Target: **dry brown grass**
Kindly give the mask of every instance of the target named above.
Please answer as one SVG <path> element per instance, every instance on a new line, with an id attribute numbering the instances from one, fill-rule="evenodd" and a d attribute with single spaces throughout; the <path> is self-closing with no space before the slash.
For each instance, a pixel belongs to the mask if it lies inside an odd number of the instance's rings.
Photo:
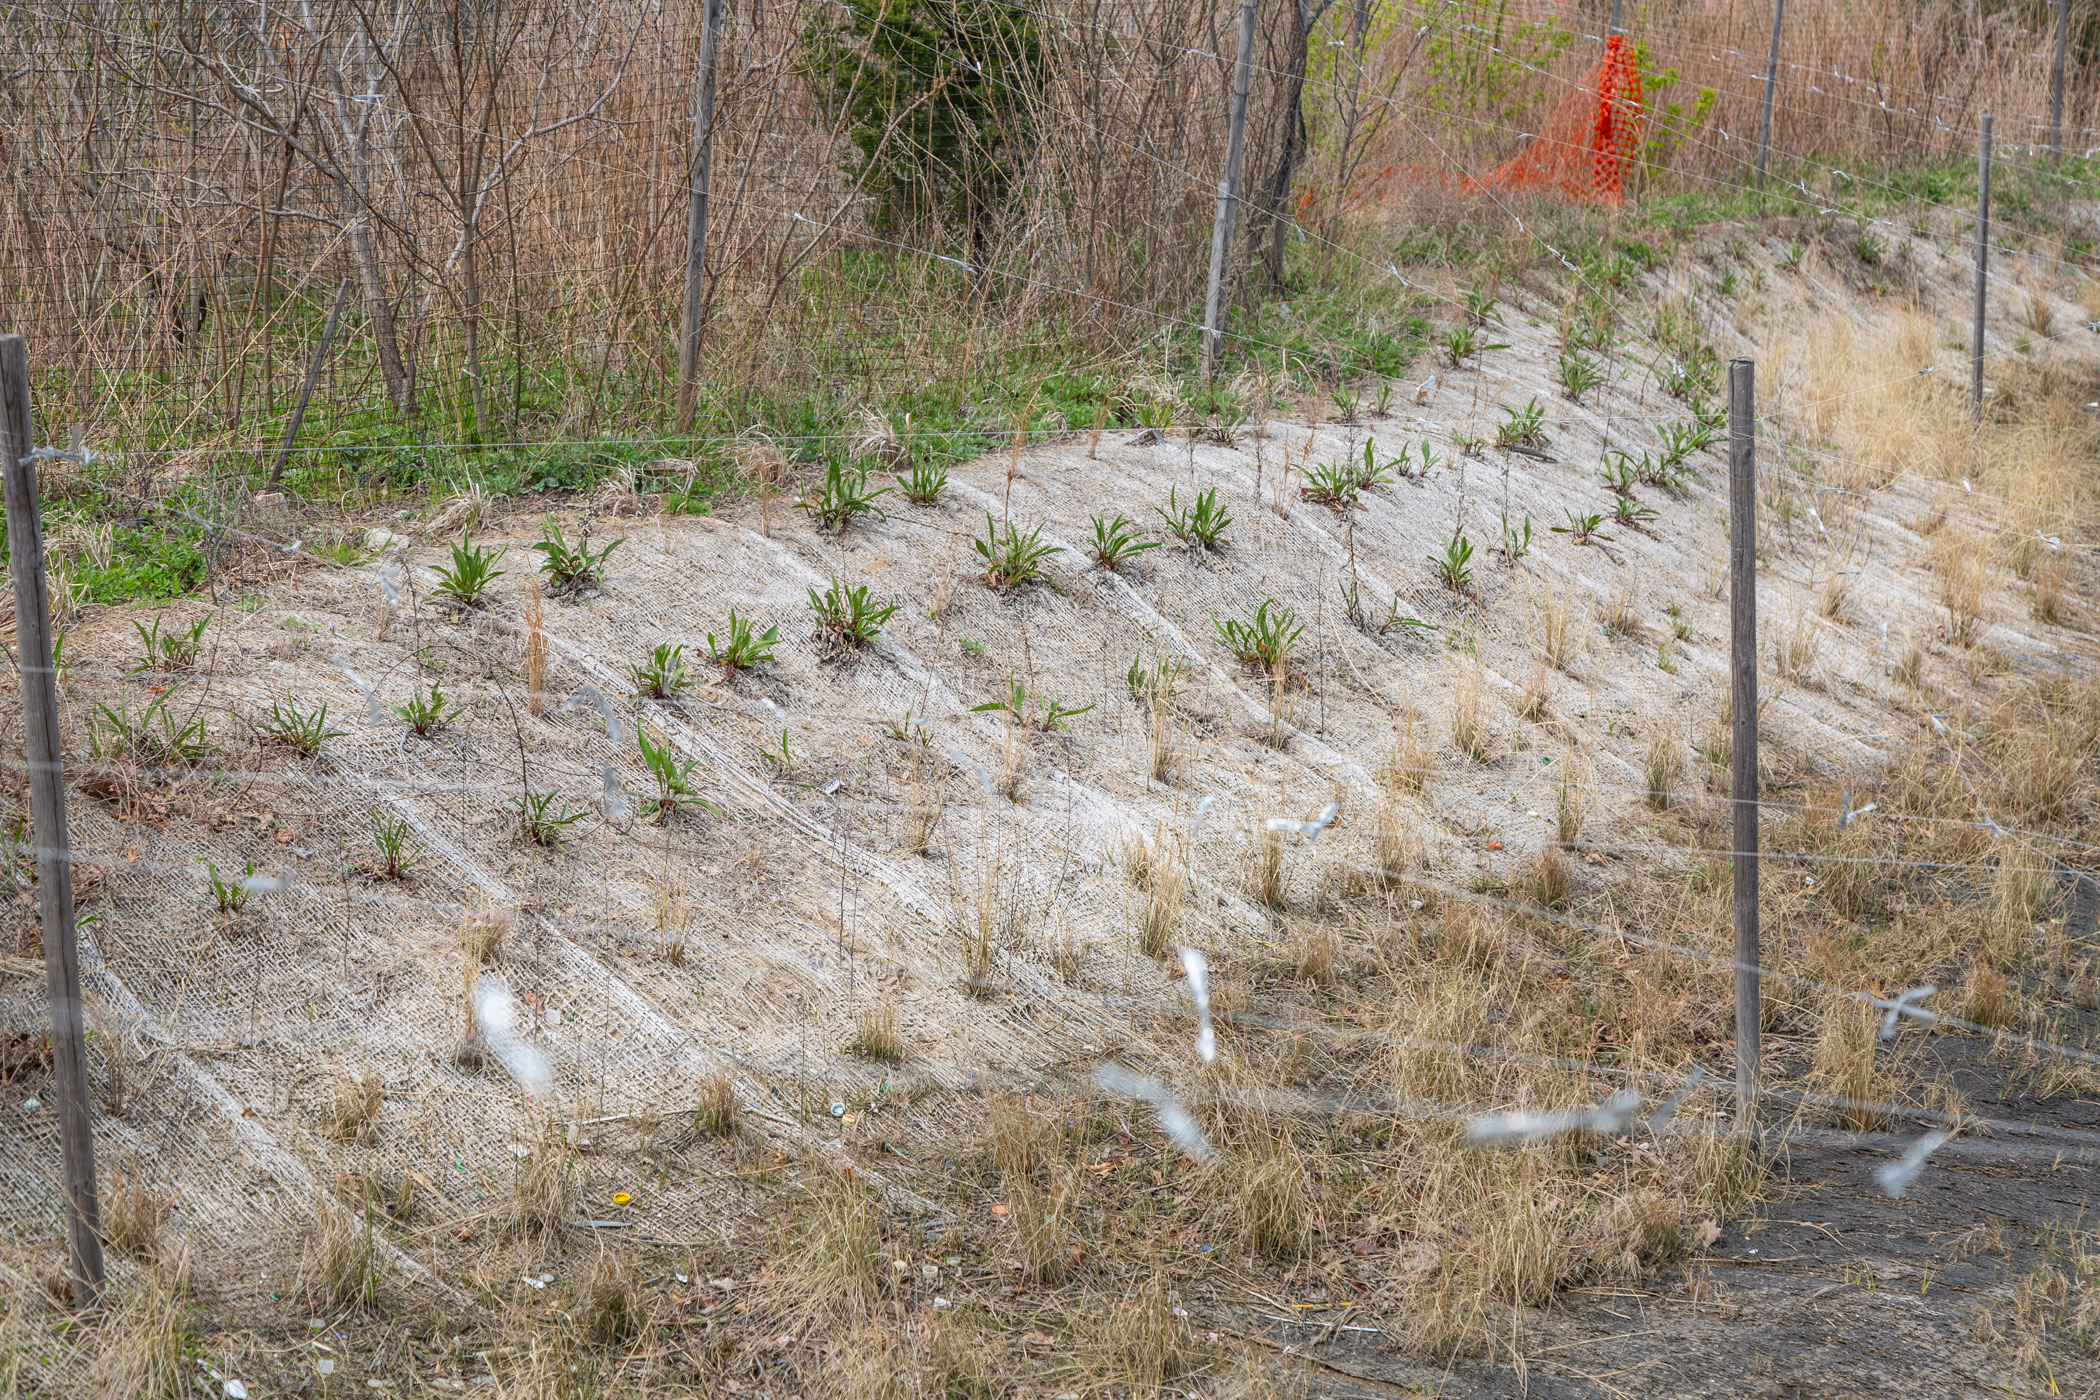
<path id="1" fill-rule="evenodd" d="M 1254 831 L 1244 874 L 1244 886 L 1249 897 L 1262 906 L 1279 912 L 1285 908 L 1286 885 L 1283 835 L 1279 831 L 1261 828 Z"/>
<path id="2" fill-rule="evenodd" d="M 734 1076 L 725 1068 L 714 1072 L 702 1082 L 699 1100 L 689 1115 L 694 1132 L 706 1137 L 730 1137 L 738 1131 L 740 1112 L 736 1093 Z"/>
<path id="3" fill-rule="evenodd" d="M 1493 737 L 1485 712 L 1485 682 L 1479 663 L 1466 658 L 1454 658 L 1451 664 L 1451 679 L 1449 687 L 1449 733 L 1455 748 L 1462 754 L 1476 762 L 1485 762 L 1492 749 Z"/>
<path id="4" fill-rule="evenodd" d="M 1808 685 L 1812 683 L 1814 666 L 1820 654 L 1822 639 L 1820 625 L 1814 613 L 1804 610 L 1795 612 L 1773 642 L 1774 670 L 1782 679 L 1795 684 Z"/>
<path id="5" fill-rule="evenodd" d="M 1396 724 L 1393 739 L 1381 750 L 1378 777 L 1381 786 L 1394 792 L 1418 793 L 1423 790 L 1434 763 L 1433 748 L 1427 734 L 1427 728 L 1413 710 L 1408 710 Z"/>
<path id="6" fill-rule="evenodd" d="M 1819 1094 L 1841 1102 L 1828 1109 L 1832 1122 L 1855 1131 L 1873 1131 L 1886 1121 L 1886 1111 L 1878 1106 L 1889 1101 L 1889 1085 L 1877 1068 L 1876 1051 L 1880 1016 L 1873 1007 L 1848 998 L 1831 997 L 1820 1020 L 1814 1056 L 1813 1081 Z"/>
<path id="7" fill-rule="evenodd" d="M 369 1184 L 362 1183 L 346 1198 L 338 1198 L 325 1188 L 318 1189 L 305 1216 L 301 1275 L 305 1284 L 335 1306 L 369 1308 L 377 1306 L 391 1277 L 391 1259 L 380 1223 L 383 1218 Z"/>
<path id="8" fill-rule="evenodd" d="M 1939 533 L 1927 558 L 1938 580 L 1938 599 L 1944 611 L 1945 636 L 1949 644 L 1965 648 L 1975 645 L 1982 631 L 1985 593 L 1989 581 L 1988 567 L 1982 541 L 1963 531 L 1949 530 Z"/>
<path id="9" fill-rule="evenodd" d="M 146 1180 L 135 1157 L 106 1163 L 98 1183 L 101 1230 L 107 1246 L 135 1260 L 151 1262 L 160 1255 L 163 1243 L 163 1228 L 172 1208 L 169 1199 Z"/>
<path id="10" fill-rule="evenodd" d="M 1667 810 L 1674 802 L 1686 768 L 1684 745 L 1664 722 L 1651 728 L 1644 750 L 1643 769 L 1646 803 L 1657 811 Z"/>
<path id="11" fill-rule="evenodd" d="M 1960 1014 L 1962 1018 L 1979 1025 L 1995 1028 L 2004 1025 L 2009 1018 L 2010 1006 L 2007 979 L 1988 964 L 1978 962 L 1970 966 L 1962 981 L 1960 989 Z"/>
<path id="12" fill-rule="evenodd" d="M 1536 723 L 1547 719 L 1551 712 L 1551 698 L 1548 666 L 1541 658 L 1535 664 L 1520 695 L 1516 710 L 1519 718 Z"/>
<path id="13" fill-rule="evenodd" d="M 855 1031 L 845 1048 L 848 1053 L 867 1059 L 894 1063 L 904 1059 L 907 1051 L 898 1027 L 897 1007 L 893 1001 L 885 997 L 856 1010 Z"/>
<path id="14" fill-rule="evenodd" d="M 100 1327 L 84 1341 L 90 1353 L 73 1364 L 79 1367 L 66 1388 L 80 1394 L 135 1397 L 145 1400 L 171 1400 L 194 1393 L 190 1385 L 195 1372 L 189 1353 L 194 1340 L 190 1311 L 192 1306 L 189 1259 L 185 1251 L 158 1262 L 112 1289 Z"/>
<path id="15" fill-rule="evenodd" d="M 1541 661 L 1555 670 L 1566 671 L 1581 654 L 1588 641 L 1587 619 L 1571 606 L 1562 591 L 1548 591 L 1535 607 L 1531 628 L 1534 650 Z"/>
<path id="16" fill-rule="evenodd" d="M 1148 957 L 1162 957 L 1171 945 L 1180 920 L 1189 880 L 1189 856 L 1186 839 L 1179 829 L 1163 827 L 1152 833 L 1134 832 L 1126 842 L 1123 859 L 1126 876 L 1136 892 L 1134 919 L 1138 949 Z"/>
<path id="17" fill-rule="evenodd" d="M 327 1103 L 324 1119 L 324 1131 L 331 1140 L 346 1144 L 367 1144 L 378 1140 L 379 1120 L 384 1101 L 384 1080 L 374 1071 L 368 1070 L 360 1073 L 344 1076 L 336 1085 Z"/>
<path id="18" fill-rule="evenodd" d="M 540 717 L 545 712 L 548 646 L 543 624 L 543 603 L 540 589 L 536 585 L 528 584 L 521 589 L 522 611 L 526 627 L 524 660 L 528 713 Z"/>

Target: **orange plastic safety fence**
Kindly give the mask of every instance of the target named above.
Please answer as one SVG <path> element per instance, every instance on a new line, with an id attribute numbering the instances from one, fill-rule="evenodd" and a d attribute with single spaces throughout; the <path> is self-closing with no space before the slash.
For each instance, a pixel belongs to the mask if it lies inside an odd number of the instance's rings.
<path id="1" fill-rule="evenodd" d="M 1570 200 L 1596 202 L 1614 206 L 1623 202 L 1625 183 L 1637 150 L 1643 105 L 1639 74 L 1632 48 L 1623 35 L 1609 36 L 1606 51 L 1584 80 L 1562 100 L 1533 140 L 1520 154 L 1475 180 L 1464 181 L 1462 188 L 1552 192 Z"/>

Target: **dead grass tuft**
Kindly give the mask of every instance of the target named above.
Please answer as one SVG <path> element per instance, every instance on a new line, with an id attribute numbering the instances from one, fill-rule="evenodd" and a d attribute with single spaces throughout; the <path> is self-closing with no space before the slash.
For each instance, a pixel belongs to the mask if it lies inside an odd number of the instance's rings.
<path id="1" fill-rule="evenodd" d="M 348 1201 L 337 1199 L 324 1188 L 319 1190 L 309 1209 L 301 1268 L 303 1282 L 333 1306 L 371 1308 L 378 1306 L 390 1273 L 388 1252 L 382 1247 L 381 1215 L 369 1185 L 362 1185 Z"/>
<path id="2" fill-rule="evenodd" d="M 740 1110 L 736 1094 L 734 1077 L 726 1068 L 716 1070 L 702 1083 L 698 1102 L 691 1112 L 691 1124 L 695 1132 L 708 1137 L 729 1137 L 738 1130 Z"/>
<path id="3" fill-rule="evenodd" d="M 162 1247 L 162 1230 L 171 1208 L 167 1198 L 147 1184 L 134 1157 L 107 1165 L 99 1184 L 100 1222 L 105 1243 L 119 1253 L 147 1263 L 159 1257 Z"/>
<path id="4" fill-rule="evenodd" d="M 855 1034 L 845 1048 L 847 1052 L 867 1059 L 895 1063 L 906 1058 L 906 1049 L 898 1027 L 897 1007 L 893 1001 L 886 997 L 857 1010 Z"/>
<path id="5" fill-rule="evenodd" d="M 325 1110 L 324 1131 L 331 1140 L 345 1144 L 368 1144 L 377 1140 L 379 1120 L 384 1101 L 384 1079 L 375 1072 L 367 1071 L 355 1075 L 347 1076 L 338 1082 Z"/>
<path id="6" fill-rule="evenodd" d="M 1881 1126 L 1887 1115 L 1878 1105 L 1889 1101 L 1889 1087 L 1878 1073 L 1875 1056 L 1880 1017 L 1873 1007 L 1849 998 L 1832 998 L 1824 1008 L 1818 1028 L 1812 1076 L 1818 1094 L 1839 1101 L 1828 1110 L 1834 1124 L 1855 1131 L 1873 1131 Z"/>
<path id="7" fill-rule="evenodd" d="M 1666 724 L 1659 724 L 1650 731 L 1644 752 L 1645 799 L 1648 806 L 1658 811 L 1667 810 L 1674 801 L 1685 770 L 1684 748 Z"/>
<path id="8" fill-rule="evenodd" d="M 869 1317 L 878 1303 L 882 1277 L 878 1246 L 879 1203 L 859 1179 L 826 1167 L 808 1174 L 804 1182 L 810 1198 L 803 1235 L 793 1254 L 793 1291 L 799 1310 L 812 1321 L 836 1325 L 853 1323 Z"/>
<path id="9" fill-rule="evenodd" d="M 1470 659 L 1454 658 L 1450 693 L 1449 730 L 1454 745 L 1460 753 L 1478 762 L 1485 762 L 1491 752 L 1492 736 L 1485 714 L 1484 679 L 1480 664 Z"/>
<path id="10" fill-rule="evenodd" d="M 644 1310 L 631 1270 L 617 1253 L 601 1248 L 577 1292 L 572 1309 L 584 1339 L 595 1345 L 610 1347 L 627 1342 L 643 1327 Z"/>
<path id="11" fill-rule="evenodd" d="M 1556 844 L 1541 844 L 1532 861 L 1526 878 L 1527 892 L 1538 905 L 1552 909 L 1565 908 L 1573 886 L 1573 867 Z"/>
<path id="12" fill-rule="evenodd" d="M 1282 833 L 1265 827 L 1255 831 L 1245 881 L 1247 893 L 1258 905 L 1279 912 L 1284 910 L 1286 885 Z"/>
<path id="13" fill-rule="evenodd" d="M 1986 963 L 1977 962 L 1968 969 L 1961 986 L 1961 1015 L 1963 1019 L 1987 1027 L 1996 1028 L 2005 1024 L 2009 1014 L 2008 986 L 2005 977 Z"/>
<path id="14" fill-rule="evenodd" d="M 1124 858 L 1125 873 L 1137 892 L 1134 916 L 1139 950 L 1147 957 L 1163 957 L 1170 946 L 1181 915 L 1189 877 L 1187 842 L 1179 830 L 1163 827 L 1152 833 L 1134 833 L 1126 843 Z"/>
<path id="15" fill-rule="evenodd" d="M 142 1400 L 171 1400 L 192 1394 L 194 1367 L 189 1355 L 194 1339 L 191 1315 L 189 1267 L 186 1252 L 161 1261 L 111 1289 L 105 1300 L 103 1317 L 91 1343 L 93 1350 L 77 1379 L 77 1394 L 136 1397 Z"/>
<path id="16" fill-rule="evenodd" d="M 1567 671 L 1584 649 L 1588 640 L 1587 618 L 1579 617 L 1561 592 L 1555 591 L 1547 594 L 1537 607 L 1532 624 L 1532 639 L 1538 659 L 1555 670 Z"/>

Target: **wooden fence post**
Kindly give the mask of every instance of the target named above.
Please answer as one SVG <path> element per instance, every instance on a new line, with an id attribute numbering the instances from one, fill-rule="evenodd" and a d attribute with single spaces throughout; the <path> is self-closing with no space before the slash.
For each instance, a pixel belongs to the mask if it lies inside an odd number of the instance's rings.
<path id="1" fill-rule="evenodd" d="M 2067 44 L 2069 0 L 2057 0 L 2056 15 L 2056 41 L 2052 73 L 2051 104 L 2051 144 L 2052 158 L 2060 160 L 2062 153 L 2062 106 Z"/>
<path id="2" fill-rule="evenodd" d="M 56 1109 L 76 1302 L 91 1307 L 98 1299 L 105 1279 L 84 1038 L 85 1020 L 80 994 L 73 893 L 55 679 L 32 427 L 26 341 L 12 335 L 0 338 L 0 453 L 4 453 L 4 496 L 15 607 L 18 664 L 22 690 L 47 989 L 51 1011 Z"/>
<path id="3" fill-rule="evenodd" d="M 1782 21 L 1785 0 L 1775 0 L 1775 6 L 1761 119 L 1756 177 L 1758 185 L 1762 187 L 1767 169 Z"/>
<path id="4" fill-rule="evenodd" d="M 676 424 L 678 433 L 690 433 L 694 415 L 702 334 L 706 238 L 711 188 L 712 141 L 716 107 L 716 68 L 722 0 L 705 0 L 694 121 L 694 153 L 689 200 L 685 287 L 682 306 Z"/>
<path id="5" fill-rule="evenodd" d="M 1729 363 L 1729 465 L 1731 610 L 1733 874 L 1736 1118 L 1740 1129 L 1754 1131 L 1761 1055 L 1757 665 L 1756 624 L 1755 412 L 1754 361 L 1739 358 Z"/>
<path id="6" fill-rule="evenodd" d="M 1245 122 L 1250 89 L 1257 0 L 1243 0 L 1229 129 L 1226 175 L 1219 183 L 1203 332 L 1202 379 L 1206 384 L 1212 379 L 1221 350 L 1227 303 L 1225 283 L 1235 217 L 1240 198 Z"/>

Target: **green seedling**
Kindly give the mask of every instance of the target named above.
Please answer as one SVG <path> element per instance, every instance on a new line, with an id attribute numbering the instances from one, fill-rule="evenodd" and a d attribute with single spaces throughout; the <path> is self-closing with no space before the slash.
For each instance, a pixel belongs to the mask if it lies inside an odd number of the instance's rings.
<path id="1" fill-rule="evenodd" d="M 1159 547 L 1159 542 L 1139 535 L 1134 524 L 1119 513 L 1109 520 L 1098 516 L 1091 518 L 1094 540 L 1091 554 L 1095 563 L 1106 570 L 1113 571 L 1140 552 Z"/>
<path id="2" fill-rule="evenodd" d="M 201 640 L 210 619 L 201 619 L 185 630 L 162 632 L 162 624 L 165 614 L 156 614 L 149 628 L 134 621 L 133 625 L 142 642 L 142 660 L 131 669 L 131 673 L 187 671 L 194 666 L 201 647 Z"/>
<path id="3" fill-rule="evenodd" d="M 1242 665 L 1258 665 L 1271 676 L 1287 666 L 1292 648 L 1303 630 L 1291 609 L 1272 598 L 1261 603 L 1249 621 L 1211 619 L 1219 640 Z"/>
<path id="4" fill-rule="evenodd" d="M 273 701 L 269 716 L 256 722 L 255 729 L 263 737 L 290 749 L 302 757 L 315 757 L 327 739 L 344 736 L 346 732 L 334 730 L 327 726 L 328 708 L 325 702 L 312 711 L 303 710 L 295 698 L 288 696 L 283 702 Z"/>
<path id="5" fill-rule="evenodd" d="M 1155 507 L 1177 538 L 1185 544 L 1193 542 L 1210 551 L 1219 551 L 1226 545 L 1225 532 L 1231 523 L 1230 514 L 1218 503 L 1218 489 L 1214 486 L 1198 494 L 1193 507 L 1183 508 L 1178 507 L 1177 488 L 1170 488 L 1169 502 L 1165 508 Z"/>
<path id="6" fill-rule="evenodd" d="M 424 852 L 423 845 L 412 840 L 412 826 L 406 818 L 375 808 L 369 813 L 378 857 L 373 871 L 384 878 L 403 879 L 419 863 Z"/>
<path id="7" fill-rule="evenodd" d="M 1567 521 L 1565 525 L 1550 527 L 1552 532 L 1570 535 L 1571 544 L 1586 545 L 1596 536 L 1605 518 L 1601 513 L 1580 513 L 1570 510 L 1564 512 Z"/>
<path id="8" fill-rule="evenodd" d="M 587 810 L 571 808 L 558 792 L 537 792 L 529 790 L 521 797 L 511 800 L 519 815 L 519 832 L 535 845 L 549 849 L 561 849 L 567 828 L 588 814 Z"/>
<path id="9" fill-rule="evenodd" d="M 1440 552 L 1429 557 L 1439 580 L 1446 587 L 1461 594 L 1470 593 L 1473 581 L 1472 562 L 1475 550 L 1470 539 L 1462 527 L 1455 532 Z"/>
<path id="10" fill-rule="evenodd" d="M 1498 404 L 1498 408 L 1505 420 L 1497 426 L 1494 445 L 1503 448 L 1514 446 L 1544 447 L 1545 443 L 1543 431 L 1544 409 L 1534 397 L 1521 410 Z"/>
<path id="11" fill-rule="evenodd" d="M 724 682 L 732 680 L 737 672 L 773 660 L 773 651 L 779 641 L 777 624 L 770 625 L 763 633 L 755 633 L 748 619 L 741 617 L 731 608 L 724 640 L 719 645 L 711 632 L 706 638 L 712 664 L 722 668 Z"/>
<path id="12" fill-rule="evenodd" d="M 1356 475 L 1352 468 L 1337 464 L 1322 464 L 1309 471 L 1300 489 L 1303 497 L 1341 512 L 1357 504 L 1358 489 Z"/>
<path id="13" fill-rule="evenodd" d="M 231 916 L 240 913 L 250 897 L 251 892 L 246 882 L 255 875 L 256 867 L 252 860 L 246 862 L 245 874 L 229 879 L 223 879 L 212 862 L 205 860 L 203 864 L 207 874 L 209 886 L 220 913 Z"/>
<path id="14" fill-rule="evenodd" d="M 593 551 L 588 538 L 588 528 L 576 544 L 570 545 L 551 513 L 544 518 L 542 539 L 529 547 L 543 556 L 538 569 L 546 576 L 549 594 L 556 596 L 575 593 L 599 584 L 604 566 L 611 553 L 625 542 L 625 537 L 617 538 L 599 550 Z"/>
<path id="15" fill-rule="evenodd" d="M 973 713 L 1005 713 L 1017 725 L 1047 733 L 1066 729 L 1063 719 L 1090 711 L 1095 706 L 1065 707 L 1057 697 L 1051 695 L 1039 705 L 1031 701 L 1024 683 L 1010 672 L 1007 692 L 1004 696 L 971 709 Z"/>
<path id="16" fill-rule="evenodd" d="M 809 490 L 796 505 L 808 512 L 819 526 L 840 535 L 867 514 L 879 519 L 887 518 L 875 501 L 893 488 L 867 489 L 866 468 L 833 462 L 827 466 L 824 483 Z"/>
<path id="17" fill-rule="evenodd" d="M 698 763 L 697 759 L 681 761 L 669 736 L 659 742 L 653 742 L 645 729 L 637 727 L 636 738 L 643 760 L 657 784 L 659 794 L 651 803 L 659 825 L 667 823 L 672 815 L 685 807 L 696 806 L 719 815 L 719 808 L 702 798 L 691 784 L 690 775 Z"/>
<path id="18" fill-rule="evenodd" d="M 1010 520 L 1004 523 L 1003 530 L 987 512 L 987 537 L 973 541 L 974 549 L 986 563 L 982 578 L 993 587 L 1012 587 L 1045 580 L 1047 576 L 1043 561 L 1055 553 L 1063 552 L 1063 547 L 1041 541 L 1041 524 L 1025 534 L 1018 531 Z"/>
<path id="19" fill-rule="evenodd" d="M 631 685 L 638 696 L 660 700 L 674 700 L 688 684 L 682 653 L 682 644 L 660 643 L 654 647 L 648 659 L 642 663 L 629 665 L 627 669 Z"/>
<path id="20" fill-rule="evenodd" d="M 898 610 L 899 604 L 882 602 L 874 598 L 868 585 L 842 586 L 834 575 L 827 590 L 821 594 L 814 587 L 808 590 L 810 606 L 816 617 L 819 631 L 853 648 L 865 647 L 880 635 L 882 625 Z"/>
<path id="21" fill-rule="evenodd" d="M 459 711 L 457 706 L 448 707 L 439 685 L 433 681 L 428 696 L 413 693 L 405 705 L 388 708 L 407 723 L 412 731 L 422 737 L 431 737 L 446 728 Z"/>
<path id="22" fill-rule="evenodd" d="M 461 608 L 476 609 L 484 606 L 487 594 L 494 581 L 506 572 L 494 567 L 505 552 L 503 547 L 487 548 L 473 546 L 470 532 L 458 543 L 450 546 L 452 561 L 450 566 L 440 565 L 435 569 L 439 582 L 436 592 Z"/>
<path id="23" fill-rule="evenodd" d="M 1605 378 L 1605 371 L 1594 358 L 1580 350 L 1571 350 L 1560 355 L 1555 373 L 1566 395 L 1571 401 L 1580 401 L 1584 395 L 1602 385 Z"/>
<path id="24" fill-rule="evenodd" d="M 911 504 L 925 506 L 936 505 L 947 484 L 948 474 L 946 465 L 935 463 L 914 463 L 908 474 L 902 473 L 897 475 L 898 488 Z"/>

